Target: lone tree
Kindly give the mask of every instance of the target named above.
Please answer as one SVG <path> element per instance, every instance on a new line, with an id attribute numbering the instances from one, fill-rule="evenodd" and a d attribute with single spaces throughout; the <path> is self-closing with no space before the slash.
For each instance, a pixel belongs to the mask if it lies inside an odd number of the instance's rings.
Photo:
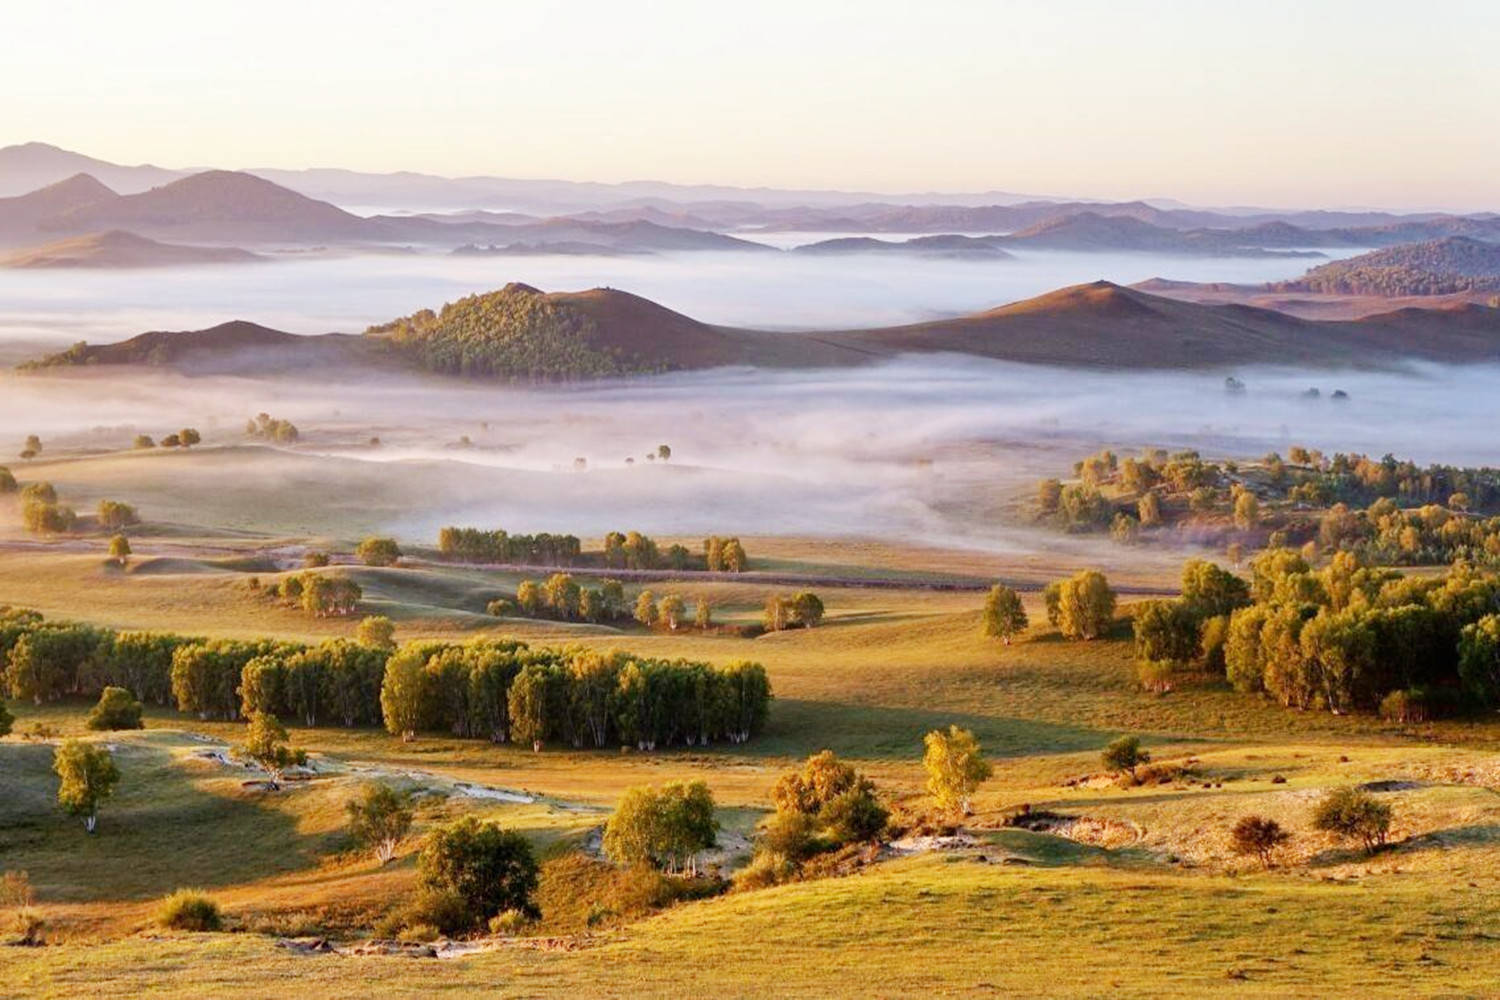
<path id="1" fill-rule="evenodd" d="M 1015 590 L 997 583 L 991 589 L 986 598 L 983 615 L 983 628 L 985 636 L 1000 638 L 1005 645 L 1010 645 L 1012 637 L 1028 628 L 1028 619 L 1020 597 Z"/>
<path id="2" fill-rule="evenodd" d="M 659 610 L 654 596 L 650 590 L 643 590 L 638 597 L 635 607 L 634 616 L 637 622 L 649 628 L 657 623 L 659 616 Z"/>
<path id="3" fill-rule="evenodd" d="M 87 727 L 92 730 L 122 730 L 143 728 L 141 702 L 135 699 L 129 690 L 115 686 L 106 686 L 103 691 L 97 704 L 86 720 Z"/>
<path id="4" fill-rule="evenodd" d="M 658 790 L 645 785 L 628 789 L 606 824 L 603 841 L 604 852 L 613 860 L 623 865 L 650 865 L 670 871 L 685 869 L 696 875 L 696 856 L 715 845 L 718 824 L 714 816 L 714 801 L 706 783 L 669 783 Z"/>
<path id="5" fill-rule="evenodd" d="M 685 613 L 685 602 L 678 594 L 669 594 L 662 597 L 658 604 L 658 614 L 659 620 L 665 623 L 669 629 L 674 630 L 678 629 Z"/>
<path id="6" fill-rule="evenodd" d="M 185 448 L 189 448 L 201 443 L 201 435 L 195 428 L 184 428 L 179 431 L 177 436 L 181 447 Z"/>
<path id="7" fill-rule="evenodd" d="M 540 914 L 531 897 L 538 885 L 538 866 L 529 843 L 519 832 L 503 829 L 494 823 L 481 823 L 471 815 L 431 834 L 421 852 L 418 865 L 421 881 L 427 888 L 452 893 L 462 899 L 468 908 L 471 924 L 482 924 L 506 910 L 515 910 L 534 918 Z"/>
<path id="8" fill-rule="evenodd" d="M 394 858 L 397 845 L 410 829 L 413 817 L 407 797 L 387 785 L 376 783 L 366 787 L 361 798 L 348 802 L 346 808 L 349 832 L 356 843 L 373 851 L 383 865 Z"/>
<path id="9" fill-rule="evenodd" d="M 924 739 L 925 749 L 923 765 L 927 775 L 927 789 L 944 811 L 970 815 L 972 796 L 977 787 L 991 776 L 993 768 L 982 756 L 980 745 L 972 732 L 951 724 L 947 731 L 937 730 L 929 732 Z"/>
<path id="10" fill-rule="evenodd" d="M 362 563 L 368 566 L 385 567 L 396 565 L 403 553 L 393 538 L 370 536 L 361 541 L 356 550 L 356 555 Z"/>
<path id="11" fill-rule="evenodd" d="M 132 553 L 130 545 L 126 536 L 122 534 L 116 534 L 111 539 L 109 545 L 109 557 L 122 567 L 126 565 Z"/>
<path id="12" fill-rule="evenodd" d="M 1386 844 L 1392 819 L 1391 805 L 1379 801 L 1366 791 L 1353 787 L 1345 787 L 1331 791 L 1319 802 L 1314 811 L 1313 824 L 1316 829 L 1331 833 L 1345 839 L 1361 841 L 1367 852 L 1372 854 Z"/>
<path id="13" fill-rule="evenodd" d="M 306 751 L 294 749 L 287 744 L 287 732 L 275 715 L 264 711 L 256 711 L 251 715 L 245 742 L 241 748 L 244 754 L 263 768 L 267 773 L 271 791 L 279 790 L 286 767 L 306 763 Z"/>
<path id="14" fill-rule="evenodd" d="M 86 831 L 91 834 L 96 830 L 99 804 L 111 796 L 120 778 L 120 774 L 109 751 L 103 747 L 71 738 L 61 744 L 55 752 L 53 770 L 59 777 L 58 801 L 70 814 L 83 817 Z"/>
<path id="15" fill-rule="evenodd" d="M 1264 868 L 1270 869 L 1273 854 L 1290 839 L 1290 833 L 1283 829 L 1275 820 L 1253 815 L 1247 815 L 1238 820 L 1231 831 L 1231 844 L 1236 853 L 1247 856 L 1252 855 L 1258 857 Z"/>
<path id="16" fill-rule="evenodd" d="M 1151 757 L 1150 753 L 1142 748 L 1138 736 L 1124 735 L 1111 742 L 1103 751 L 1101 756 L 1104 766 L 1114 772 L 1127 771 L 1134 779 L 1137 767 L 1150 761 Z"/>

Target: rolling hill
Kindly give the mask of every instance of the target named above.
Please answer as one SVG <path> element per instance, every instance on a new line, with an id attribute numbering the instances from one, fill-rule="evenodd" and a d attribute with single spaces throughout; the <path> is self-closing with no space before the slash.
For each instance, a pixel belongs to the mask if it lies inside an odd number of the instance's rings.
<path id="1" fill-rule="evenodd" d="M 239 248 L 194 246 L 162 243 L 121 230 L 111 230 L 67 238 L 0 257 L 0 267 L 22 269 L 83 268 L 139 268 L 221 263 L 246 263 L 264 259 Z"/>
<path id="2" fill-rule="evenodd" d="M 1279 248 L 1269 249 L 1254 240 L 1261 234 L 1255 230 L 1223 230 L 1211 229 L 1179 230 L 1158 225 L 1127 215 L 1107 215 L 1089 211 L 1055 217 L 995 240 L 1003 245 L 1041 249 L 1092 252 L 1142 252 L 1172 254 L 1258 257 L 1323 256 L 1319 253 Z M 1293 233 L 1301 231 L 1287 225 L 1274 232 L 1283 242 Z M 1317 241 L 1309 233 L 1302 247 Z"/>
<path id="3" fill-rule="evenodd" d="M 869 237 L 849 237 L 829 239 L 795 247 L 793 252 L 814 255 L 831 255 L 877 253 L 884 254 L 908 254 L 955 259 L 998 260 L 1011 259 L 1015 256 L 1000 248 L 991 240 L 960 235 L 947 234 L 912 238 L 902 241 L 883 240 Z"/>
<path id="4" fill-rule="evenodd" d="M 1239 304 L 1205 304 L 1163 297 L 1101 281 L 1072 287 L 968 316 L 894 327 L 830 332 L 776 333 L 708 325 L 630 293 L 606 288 L 551 294 L 518 283 L 371 327 L 361 336 L 300 337 L 241 322 L 201 331 L 145 334 L 113 346 L 80 345 L 33 365 L 166 364 L 202 370 L 308 370 L 321 366 L 321 376 L 355 378 L 369 365 L 482 378 L 547 380 L 632 375 L 728 366 L 813 367 L 857 364 L 905 353 L 952 353 L 1031 364 L 1123 370 L 1209 369 L 1248 365 L 1388 366 L 1410 359 L 1451 362 L 1500 360 L 1500 310 L 1468 303 L 1445 309 L 1404 309 L 1354 320 L 1318 321 Z"/>
<path id="5" fill-rule="evenodd" d="M 1444 295 L 1473 291 L 1500 290 L 1500 245 L 1463 236 L 1450 236 L 1437 240 L 1393 247 L 1322 265 L 1308 271 L 1302 278 L 1274 284 L 1272 288 L 1279 291 L 1301 291 L 1331 294 L 1397 296 L 1420 295 Z"/>

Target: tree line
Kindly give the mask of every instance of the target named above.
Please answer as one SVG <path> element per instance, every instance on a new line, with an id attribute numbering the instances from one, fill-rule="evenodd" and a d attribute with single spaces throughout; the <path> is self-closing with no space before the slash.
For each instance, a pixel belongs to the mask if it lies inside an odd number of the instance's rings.
<path id="1" fill-rule="evenodd" d="M 578 536 L 545 533 L 533 534 L 512 534 L 502 529 L 488 530 L 469 527 L 448 526 L 440 529 L 437 548 L 441 558 L 477 563 L 519 563 L 536 565 L 569 566 L 592 564 L 611 568 L 637 570 L 667 569 L 682 570 L 696 569 L 717 572 L 741 572 L 748 568 L 749 560 L 738 537 L 711 536 L 703 540 L 702 555 L 696 555 L 679 543 L 663 548 L 653 539 L 637 531 L 624 532 L 612 531 L 604 536 L 602 552 L 585 554 Z"/>
<path id="2" fill-rule="evenodd" d="M 1208 563 L 1193 560 L 1184 569 L 1182 598 L 1144 603 L 1135 609 L 1136 658 L 1148 686 L 1169 686 L 1175 676 L 1189 671 L 1225 677 L 1238 691 L 1263 694 L 1286 706 L 1339 712 L 1376 711 L 1399 721 L 1418 722 L 1441 714 L 1500 705 L 1500 578 L 1461 561 L 1439 576 L 1411 577 L 1393 569 L 1371 567 L 1349 552 L 1336 553 L 1325 567 L 1316 570 L 1295 550 L 1270 548 L 1252 560 L 1250 582 Z"/>
<path id="3" fill-rule="evenodd" d="M 478 639 L 463 643 L 415 641 L 393 648 L 389 628 L 361 628 L 361 642 L 335 638 L 312 646 L 275 640 L 206 639 L 167 633 L 116 631 L 78 623 L 45 620 L 34 611 L 0 608 L 0 661 L 6 695 L 40 704 L 70 696 L 96 697 L 109 687 L 122 688 L 144 701 L 210 719 L 235 720 L 261 713 L 300 720 L 306 725 L 383 726 L 407 739 L 422 731 L 447 731 L 456 736 L 543 745 L 554 741 L 576 747 L 701 745 L 718 740 L 743 743 L 762 729 L 769 709 L 771 686 L 762 665 L 741 661 L 718 667 L 708 663 L 640 657 L 627 652 L 529 646 L 512 639 Z"/>

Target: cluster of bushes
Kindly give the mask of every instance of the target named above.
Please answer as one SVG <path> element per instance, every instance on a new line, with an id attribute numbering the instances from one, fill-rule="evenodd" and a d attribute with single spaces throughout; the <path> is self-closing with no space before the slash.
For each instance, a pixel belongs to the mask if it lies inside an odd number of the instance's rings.
<path id="1" fill-rule="evenodd" d="M 571 565 L 578 561 L 581 551 L 581 541 L 575 536 L 544 533 L 529 535 L 512 535 L 503 530 L 488 531 L 474 528 L 446 527 L 439 532 L 438 550 L 441 557 L 468 562 L 495 563 L 520 563 L 542 565 Z"/>
<path id="2" fill-rule="evenodd" d="M 583 311 L 557 301 L 528 286 L 512 282 L 499 291 L 469 296 L 444 305 L 438 313 L 428 309 L 367 329 L 366 336 L 380 338 L 430 371 L 469 376 L 538 379 L 587 378 L 652 372 L 660 369 L 598 345 L 597 325 Z"/>
<path id="3" fill-rule="evenodd" d="M 1135 628 L 1137 658 L 1148 685 L 1163 686 L 1184 669 L 1225 676 L 1239 691 L 1262 692 L 1285 706 L 1338 712 L 1378 710 L 1397 720 L 1417 721 L 1469 707 L 1500 705 L 1500 578 L 1460 562 L 1440 576 L 1408 577 L 1395 570 L 1368 567 L 1351 553 L 1337 553 L 1323 569 L 1313 569 L 1297 551 L 1271 548 L 1252 561 L 1250 584 L 1212 565 L 1195 560 L 1185 568 L 1182 599 L 1168 602 L 1148 602 L 1137 609 Z"/>
<path id="4" fill-rule="evenodd" d="M 345 617 L 354 614 L 363 595 L 362 589 L 357 582 L 344 575 L 321 573 L 308 570 L 286 576 L 272 586 L 264 588 L 266 594 L 288 607 L 299 608 L 316 617 Z"/>
<path id="5" fill-rule="evenodd" d="M 772 790 L 775 813 L 762 824 L 753 862 L 736 876 L 737 888 L 752 888 L 780 883 L 806 876 L 819 860 L 830 865 L 846 847 L 868 843 L 884 833 L 891 813 L 878 796 L 875 783 L 827 749 L 809 758 L 800 769 L 783 773 Z"/>
<path id="6" fill-rule="evenodd" d="M 262 412 L 246 422 L 245 434 L 250 437 L 273 442 L 287 444 L 296 442 L 300 436 L 297 427 L 288 420 L 273 418 L 267 413 Z"/>
<path id="7" fill-rule="evenodd" d="M 55 488 L 49 482 L 36 482 L 28 484 L 20 490 L 23 523 L 28 531 L 38 534 L 58 534 L 72 532 L 77 526 L 78 518 L 75 510 L 71 507 L 59 504 Z"/>
<path id="8" fill-rule="evenodd" d="M 150 435 L 142 434 L 135 435 L 132 441 L 132 447 L 138 450 L 146 450 L 158 447 L 169 448 L 190 448 L 201 443 L 201 435 L 199 431 L 193 428 L 183 428 L 178 431 L 167 434 L 161 437 L 159 441 L 153 439 Z"/>
<path id="9" fill-rule="evenodd" d="M 720 738 L 742 743 L 763 728 L 772 694 L 763 666 L 742 661 L 719 667 L 704 663 L 637 657 L 623 651 L 602 652 L 579 648 L 532 648 L 513 640 L 477 640 L 464 644 L 415 642 L 404 645 L 388 660 L 380 692 L 380 706 L 387 730 L 408 739 L 423 729 L 446 729 L 457 735 L 531 744 L 535 750 L 554 740 L 579 748 L 627 745 L 646 750 L 674 744 L 703 745 Z"/>
<path id="10" fill-rule="evenodd" d="M 763 614 L 763 627 L 768 633 L 793 628 L 812 628 L 822 621 L 825 611 L 823 603 L 815 593 L 805 591 L 791 595 L 772 595 L 767 599 Z"/>

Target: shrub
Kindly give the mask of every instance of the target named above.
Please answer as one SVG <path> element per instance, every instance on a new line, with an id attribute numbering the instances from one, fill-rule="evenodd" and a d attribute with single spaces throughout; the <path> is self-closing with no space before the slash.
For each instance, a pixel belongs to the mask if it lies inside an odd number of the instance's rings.
<path id="1" fill-rule="evenodd" d="M 143 728 L 142 717 L 142 704 L 126 689 L 114 686 L 107 686 L 103 691 L 98 702 L 87 718 L 86 725 L 90 730 L 122 730 Z"/>
<path id="2" fill-rule="evenodd" d="M 402 556 L 401 549 L 394 539 L 386 537 L 377 537 L 371 536 L 361 541 L 356 550 L 356 555 L 362 563 L 368 566 L 385 567 L 395 565 Z"/>
<path id="3" fill-rule="evenodd" d="M 1131 735 L 1124 735 L 1111 742 L 1102 752 L 1101 757 L 1104 766 L 1112 771 L 1127 771 L 1133 776 L 1140 765 L 1150 761 L 1150 753 L 1141 748 L 1139 737 Z"/>
<path id="4" fill-rule="evenodd" d="M 475 817 L 467 817 L 432 833 L 420 855 L 418 866 L 422 884 L 431 889 L 455 894 L 465 902 L 470 926 L 487 923 L 496 914 L 512 909 L 532 914 L 537 912 L 531 898 L 537 887 L 538 867 L 529 842 L 516 831 L 503 829 L 492 823 L 480 823 Z"/>
<path id="5" fill-rule="evenodd" d="M 1389 804 L 1378 801 L 1369 792 L 1353 787 L 1345 787 L 1331 791 L 1319 802 L 1314 811 L 1313 824 L 1316 829 L 1347 839 L 1361 841 L 1367 852 L 1372 854 L 1386 844 L 1393 812 Z"/>
<path id="6" fill-rule="evenodd" d="M 1257 816 L 1249 815 L 1241 818 L 1231 830 L 1231 844 L 1237 854 L 1258 856 L 1264 868 L 1270 868 L 1273 853 L 1290 839 L 1290 835 L 1275 820 Z"/>
<path id="7" fill-rule="evenodd" d="M 219 907 L 210 897 L 194 890 L 180 889 L 161 901 L 155 912 L 155 921 L 158 926 L 168 929 L 192 932 L 211 932 L 221 930 L 222 919 Z"/>
<path id="8" fill-rule="evenodd" d="M 501 935 L 514 935 L 519 933 L 532 923 L 532 918 L 522 911 L 514 909 L 510 909 L 502 912 L 491 919 L 488 924 L 488 929 L 492 934 Z"/>

